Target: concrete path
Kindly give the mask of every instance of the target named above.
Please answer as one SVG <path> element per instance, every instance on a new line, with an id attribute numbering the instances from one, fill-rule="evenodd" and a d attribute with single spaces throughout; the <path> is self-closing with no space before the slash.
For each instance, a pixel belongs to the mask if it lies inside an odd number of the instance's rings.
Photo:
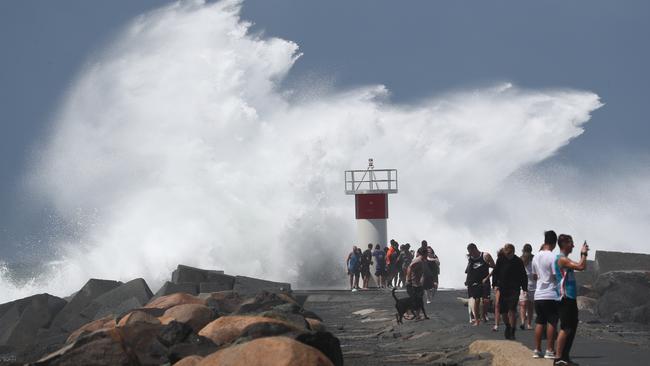
<path id="1" fill-rule="evenodd" d="M 394 302 L 389 290 L 347 291 L 315 291 L 296 291 L 296 295 L 307 297 L 305 307 L 322 317 L 326 326 L 340 339 L 346 365 L 391 365 L 414 364 L 459 365 L 490 365 L 491 357 L 485 354 L 473 355 L 468 353 L 468 347 L 474 340 L 485 339 L 503 340 L 503 332 L 491 332 L 491 324 L 475 327 L 469 326 L 467 309 L 457 298 L 465 295 L 465 291 L 439 291 L 432 304 L 426 305 L 430 320 L 418 321 L 404 321 L 404 325 L 396 325 Z M 650 350 L 650 327 L 631 324 L 591 324 L 581 323 L 572 354 L 574 361 L 587 366 L 612 365 L 636 365 L 645 364 Z M 530 349 L 533 344 L 533 331 L 517 330 L 517 341 Z M 398 297 L 406 297 L 406 292 L 398 291 Z"/>

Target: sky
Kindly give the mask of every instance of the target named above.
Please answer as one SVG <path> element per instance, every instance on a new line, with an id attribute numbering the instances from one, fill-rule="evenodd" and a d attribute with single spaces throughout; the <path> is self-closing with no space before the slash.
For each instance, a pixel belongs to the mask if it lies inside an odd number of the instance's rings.
<path id="1" fill-rule="evenodd" d="M 316 83 L 335 90 L 378 84 L 386 85 L 391 102 L 407 105 L 455 90 L 474 90 L 505 82 L 529 89 L 563 88 L 590 91 L 597 94 L 604 105 L 593 113 L 584 133 L 538 165 L 542 166 L 567 165 L 577 170 L 578 178 L 587 181 L 603 171 L 638 170 L 640 165 L 628 162 L 650 162 L 650 125 L 647 118 L 650 54 L 650 4 L 646 1 L 556 1 L 534 2 L 510 1 L 415 1 L 398 3 L 387 1 L 274 1 L 257 0 L 243 2 L 241 18 L 253 23 L 250 31 L 265 37 L 275 37 L 296 42 L 301 53 L 282 83 L 282 88 L 290 89 Z M 46 144 L 67 94 L 86 64 L 114 39 L 124 26 L 138 16 L 170 2 L 149 0 L 125 1 L 60 0 L 56 1 L 6 0 L 0 2 L 0 122 L 2 126 L 0 143 L 0 259 L 29 261 L 51 250 L 51 244 L 75 231 L 74 223 L 60 221 L 50 204 L 28 189 L 27 180 L 36 158 Z"/>

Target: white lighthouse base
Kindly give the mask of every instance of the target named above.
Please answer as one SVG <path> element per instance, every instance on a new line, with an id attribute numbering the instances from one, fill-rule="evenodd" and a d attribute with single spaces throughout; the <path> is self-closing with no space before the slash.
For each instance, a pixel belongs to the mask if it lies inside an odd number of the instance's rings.
<path id="1" fill-rule="evenodd" d="M 382 248 L 387 245 L 387 219 L 357 219 L 357 246 L 365 250 L 370 242 L 373 244 L 373 249 L 376 244 L 380 244 Z"/>

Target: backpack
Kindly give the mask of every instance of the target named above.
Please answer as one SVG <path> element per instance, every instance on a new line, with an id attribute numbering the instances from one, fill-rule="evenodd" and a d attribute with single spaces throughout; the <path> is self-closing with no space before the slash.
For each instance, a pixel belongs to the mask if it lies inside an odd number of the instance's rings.
<path id="1" fill-rule="evenodd" d="M 429 266 L 428 265 L 427 261 L 426 260 L 422 262 L 421 261 L 423 270 L 422 279 L 422 285 L 424 289 L 432 289 L 433 287 L 433 283 L 434 275 Z"/>

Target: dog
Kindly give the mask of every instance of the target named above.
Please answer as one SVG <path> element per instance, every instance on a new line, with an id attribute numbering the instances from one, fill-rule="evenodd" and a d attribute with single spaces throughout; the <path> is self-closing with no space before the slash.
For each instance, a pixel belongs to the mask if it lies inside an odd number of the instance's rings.
<path id="1" fill-rule="evenodd" d="M 402 324 L 402 319 L 404 318 L 407 311 L 411 311 L 412 317 L 410 318 L 406 318 L 407 320 L 411 320 L 415 318 L 417 310 L 421 310 L 423 314 L 425 319 L 430 319 L 427 315 L 424 307 L 422 298 L 418 298 L 410 296 L 405 298 L 398 298 L 395 294 L 396 289 L 394 287 L 391 292 L 396 302 L 395 306 L 397 311 L 396 315 L 396 319 L 398 324 Z"/>
<path id="2" fill-rule="evenodd" d="M 477 300 L 471 297 L 470 296 L 467 300 L 469 323 L 473 323 L 476 318 L 477 320 L 477 314 L 474 314 L 474 307 L 475 303 Z M 489 321 L 488 312 L 493 312 L 492 304 L 490 299 L 490 304 L 488 307 L 487 311 L 485 313 L 485 319 L 482 320 L 486 322 Z M 483 301 L 479 301 L 479 313 L 482 313 L 484 305 Z"/>

